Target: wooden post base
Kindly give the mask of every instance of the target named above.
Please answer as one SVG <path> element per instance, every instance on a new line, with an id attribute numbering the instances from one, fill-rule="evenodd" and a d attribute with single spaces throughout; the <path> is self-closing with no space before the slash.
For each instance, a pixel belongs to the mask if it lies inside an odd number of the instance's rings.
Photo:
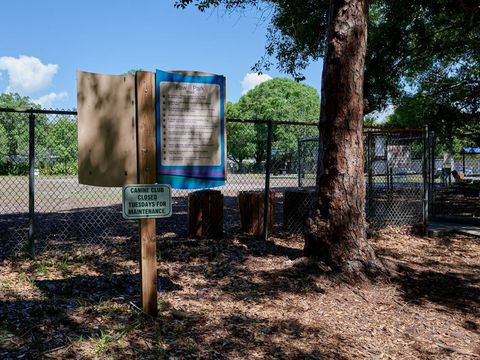
<path id="1" fill-rule="evenodd" d="M 306 221 L 309 215 L 311 206 L 313 205 L 315 189 L 311 188 L 299 188 L 297 189 L 291 189 L 285 190 L 284 199 L 283 224 L 285 230 L 294 233 L 303 233 L 305 230 Z"/>
<path id="2" fill-rule="evenodd" d="M 188 201 L 188 218 L 189 216 L 188 231 L 190 237 L 197 237 L 220 238 L 223 236 L 223 202 L 224 198 L 220 191 L 216 190 L 201 190 L 189 194 Z"/>
<path id="3" fill-rule="evenodd" d="M 252 235 L 263 235 L 264 213 L 264 191 L 244 191 L 239 193 L 238 197 L 239 203 L 241 223 L 242 230 L 246 233 Z M 270 208 L 269 207 L 268 232 L 272 234 L 275 216 L 275 193 L 270 190 L 269 197 L 269 202 Z"/>

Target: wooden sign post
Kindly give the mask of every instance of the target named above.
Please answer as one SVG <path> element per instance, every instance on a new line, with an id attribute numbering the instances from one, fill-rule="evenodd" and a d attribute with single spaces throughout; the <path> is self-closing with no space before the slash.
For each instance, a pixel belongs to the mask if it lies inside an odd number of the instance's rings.
<path id="1" fill-rule="evenodd" d="M 136 72 L 137 116 L 137 150 L 138 172 L 138 184 L 152 184 L 156 183 L 156 154 L 155 131 L 155 74 L 148 72 Z M 140 267 L 141 283 L 141 299 L 143 311 L 150 316 L 157 316 L 157 281 L 156 246 L 156 220 L 153 218 L 139 220 L 140 251 L 141 261 Z"/>

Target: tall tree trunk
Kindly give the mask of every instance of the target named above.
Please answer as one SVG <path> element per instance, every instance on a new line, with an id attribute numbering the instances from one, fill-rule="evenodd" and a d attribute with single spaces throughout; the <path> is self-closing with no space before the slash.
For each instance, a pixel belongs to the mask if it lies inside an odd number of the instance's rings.
<path id="1" fill-rule="evenodd" d="M 320 258 L 334 269 L 356 277 L 376 274 L 383 271 L 383 264 L 378 261 L 372 248 L 367 242 L 365 211 L 365 190 L 363 148 L 363 89 L 365 56 L 367 40 L 367 25 L 368 7 L 367 0 L 330 0 L 326 54 L 323 69 L 320 124 L 320 146 L 317 177 L 317 199 L 314 212 L 310 218 L 305 241 L 305 255 Z"/>

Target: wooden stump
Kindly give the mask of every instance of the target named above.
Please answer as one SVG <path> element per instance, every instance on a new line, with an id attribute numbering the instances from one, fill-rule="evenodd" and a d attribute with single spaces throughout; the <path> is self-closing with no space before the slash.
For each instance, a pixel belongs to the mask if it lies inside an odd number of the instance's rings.
<path id="1" fill-rule="evenodd" d="M 314 200 L 315 188 L 297 188 L 295 189 L 291 189 L 285 190 L 284 199 L 283 221 L 285 230 L 294 233 L 302 233 L 305 231 L 306 221 L 309 215 L 311 206 L 312 206 Z"/>
<path id="2" fill-rule="evenodd" d="M 263 234 L 264 216 L 264 191 L 244 191 L 239 193 L 238 197 L 240 210 L 241 226 L 243 231 L 248 234 L 255 235 L 259 235 Z M 269 208 L 268 229 L 269 233 L 272 233 L 274 224 L 275 214 L 275 193 L 270 190 L 269 197 Z"/>
<path id="3" fill-rule="evenodd" d="M 216 190 L 201 190 L 189 194 L 188 201 L 189 204 L 188 209 L 189 223 L 188 228 L 189 236 L 196 237 L 221 238 L 223 235 L 223 202 L 224 198 L 220 191 Z"/>

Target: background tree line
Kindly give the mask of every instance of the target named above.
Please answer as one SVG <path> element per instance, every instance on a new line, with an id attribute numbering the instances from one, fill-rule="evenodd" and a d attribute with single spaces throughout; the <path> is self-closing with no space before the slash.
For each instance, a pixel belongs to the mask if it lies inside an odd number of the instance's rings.
<path id="1" fill-rule="evenodd" d="M 275 122 L 285 121 L 317 123 L 320 109 L 320 98 L 318 92 L 313 88 L 295 81 L 281 78 L 277 78 L 262 83 L 242 96 L 237 103 L 227 103 L 227 119 L 256 120 L 272 120 L 273 124 L 272 128 L 273 132 L 272 153 L 273 169 L 293 172 L 297 154 L 297 140 L 306 137 L 318 136 L 318 130 L 316 126 L 275 125 Z M 267 125 L 263 123 L 256 124 L 232 122 L 227 122 L 228 158 L 236 164 L 240 172 L 248 170 L 253 171 L 261 171 L 267 154 Z M 244 164 L 246 159 L 250 160 L 248 165 Z"/>
<path id="2" fill-rule="evenodd" d="M 77 174 L 77 125 L 74 119 L 62 116 L 50 117 L 43 114 L 35 114 L 35 145 L 36 167 L 42 175 Z M 29 125 L 28 114 L 0 112 L 0 175 L 28 175 L 29 153 Z M 28 98 L 15 93 L 0 94 L 0 108 L 40 109 L 39 105 L 34 103 Z"/>
<path id="3" fill-rule="evenodd" d="M 314 88 L 286 79 L 279 78 L 262 83 L 241 97 L 237 103 L 227 103 L 227 118 L 247 120 L 298 121 L 315 123 L 319 116 L 320 100 L 318 93 Z M 75 120 L 69 117 L 49 117 L 43 114 L 36 114 L 35 136 L 36 166 L 42 175 L 77 174 L 77 125 Z M 29 143 L 28 114 L 0 112 L 0 175 L 26 175 L 28 171 L 28 155 Z M 238 171 L 261 171 L 266 158 L 267 140 L 267 124 L 250 124 L 227 122 L 228 158 L 236 164 Z M 285 126 L 273 125 L 273 168 L 281 168 L 288 172 L 293 170 L 296 159 L 298 139 L 318 135 L 316 126 Z M 0 94 L 0 107 L 8 108 L 39 109 L 39 105 L 32 102 L 29 98 L 14 94 Z M 249 163 L 244 162 L 248 159 Z"/>

